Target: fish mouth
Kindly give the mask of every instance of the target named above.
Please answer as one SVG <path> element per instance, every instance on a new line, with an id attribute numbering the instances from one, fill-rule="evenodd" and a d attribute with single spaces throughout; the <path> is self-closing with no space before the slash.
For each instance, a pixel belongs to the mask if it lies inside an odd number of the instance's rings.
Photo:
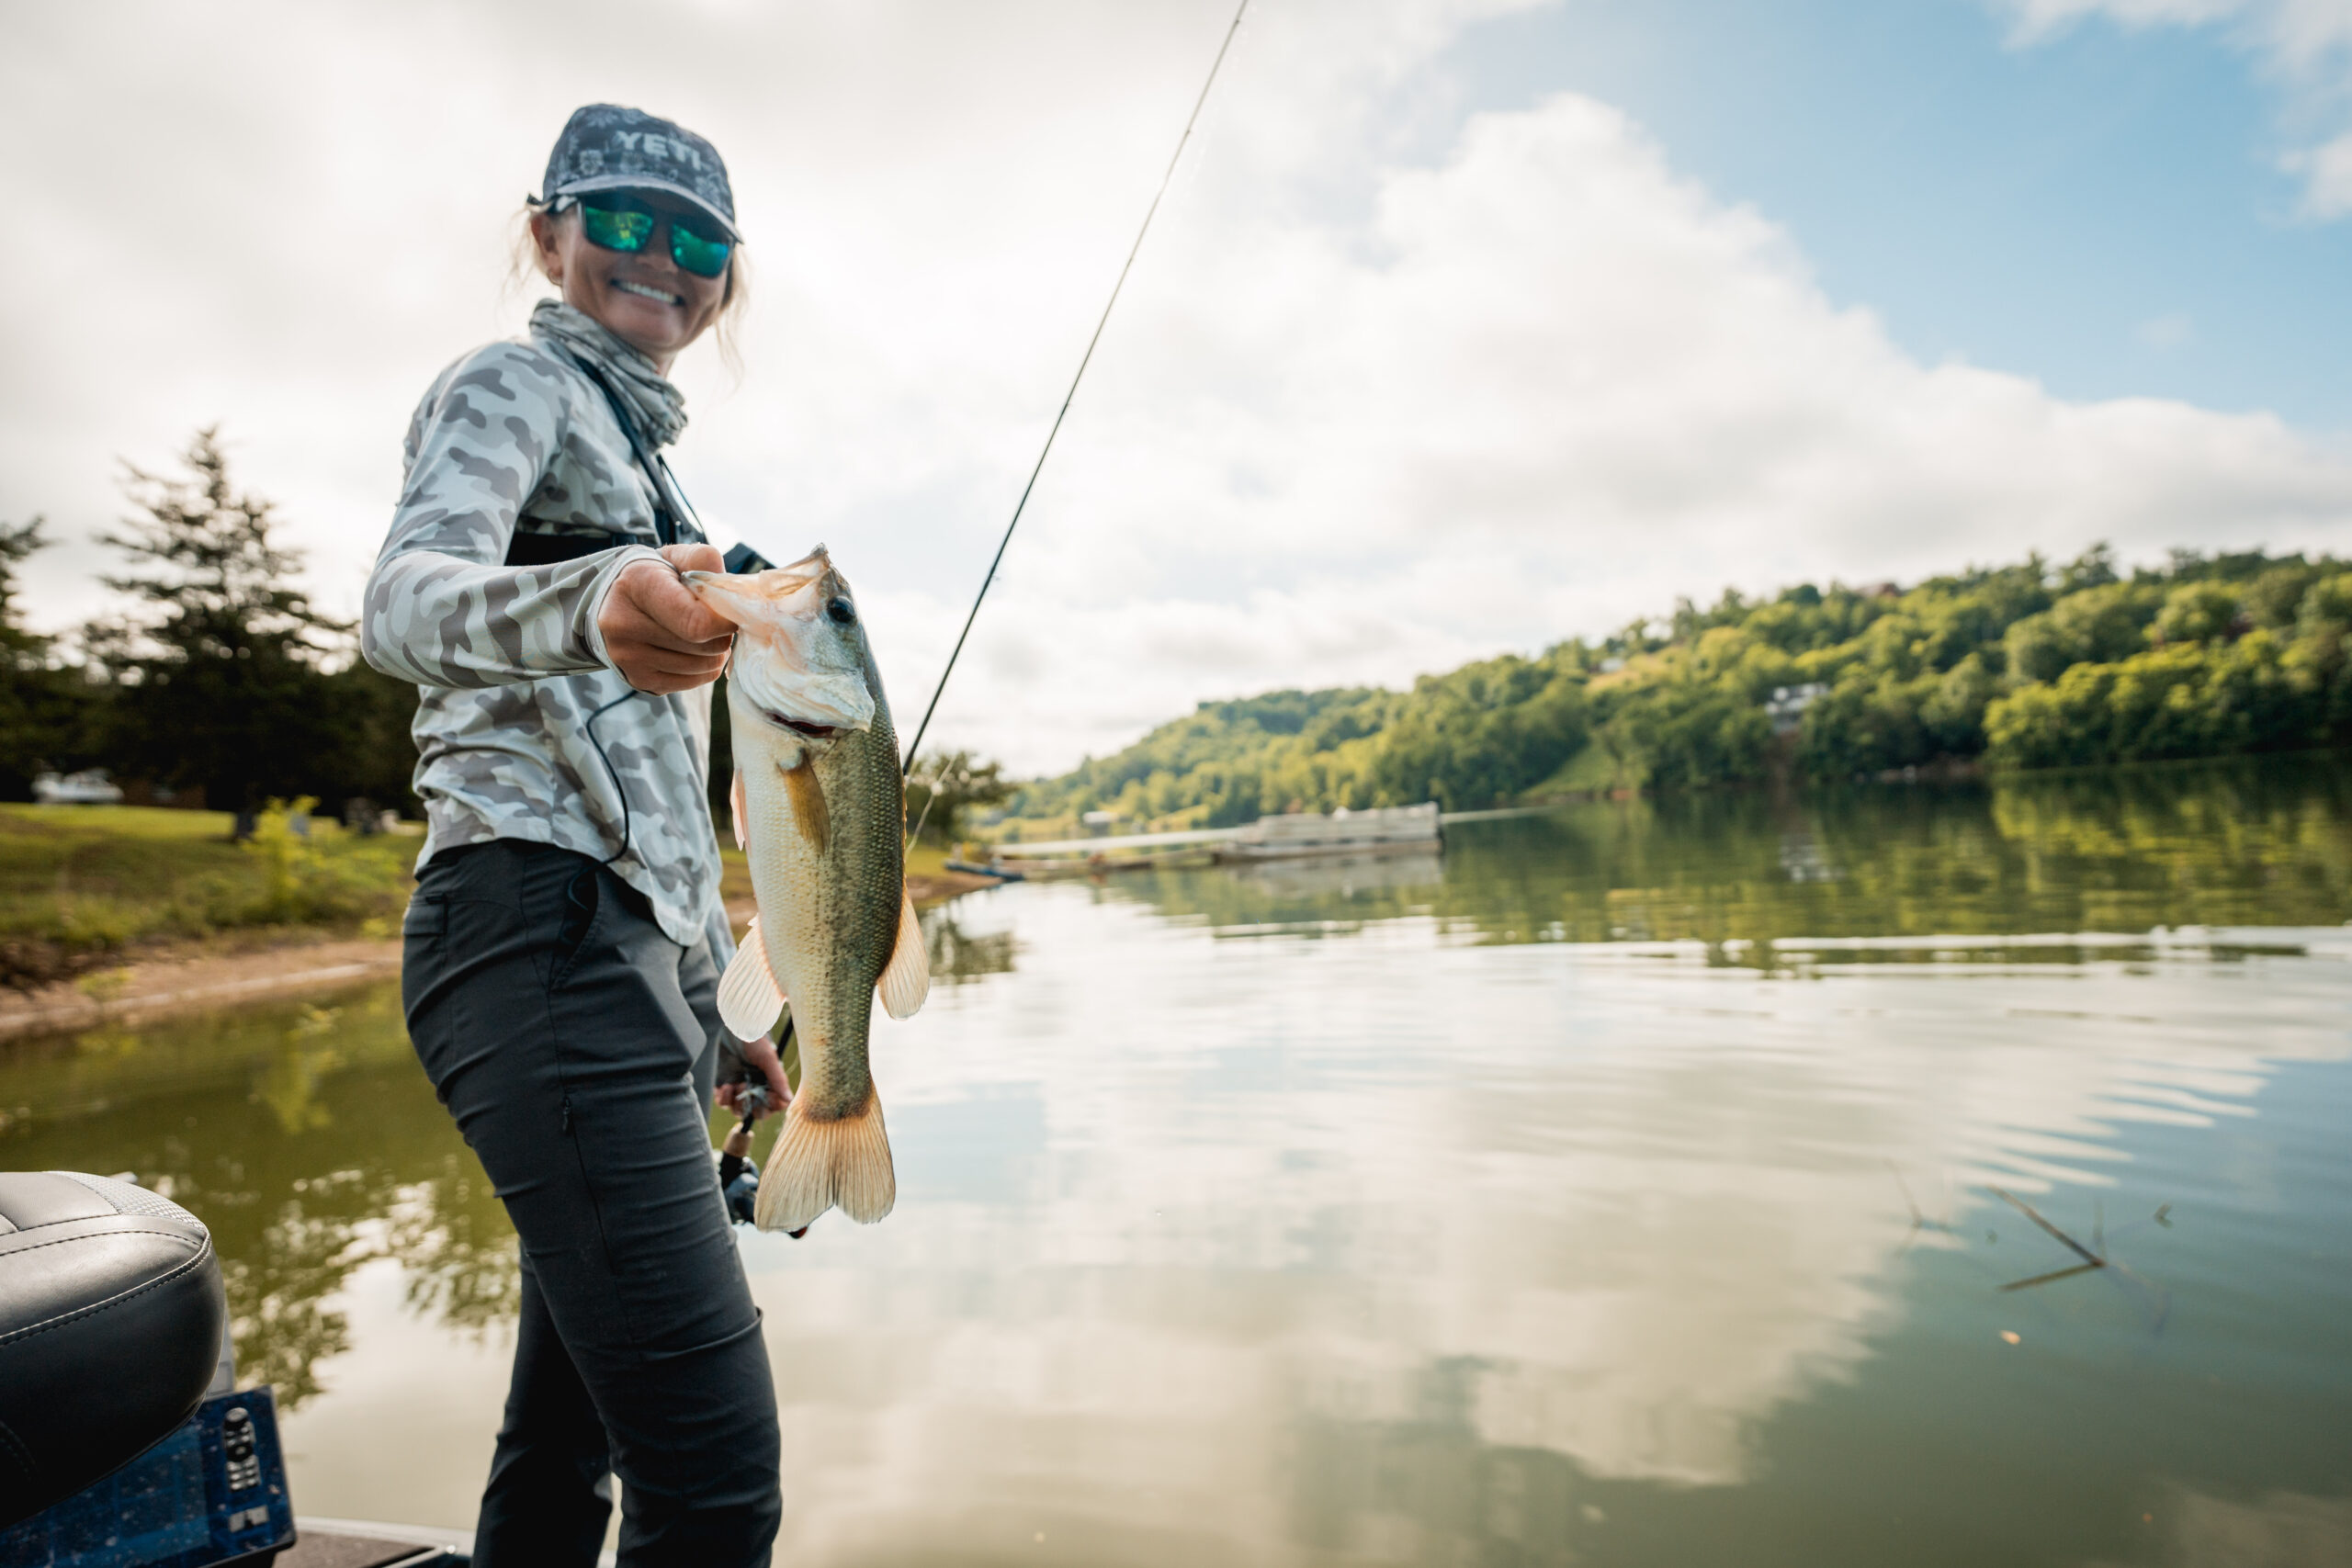
<path id="1" fill-rule="evenodd" d="M 838 727 L 800 720 L 772 711 L 763 711 L 763 716 L 776 726 L 792 730 L 810 739 L 830 739 L 839 735 L 842 729 Z"/>

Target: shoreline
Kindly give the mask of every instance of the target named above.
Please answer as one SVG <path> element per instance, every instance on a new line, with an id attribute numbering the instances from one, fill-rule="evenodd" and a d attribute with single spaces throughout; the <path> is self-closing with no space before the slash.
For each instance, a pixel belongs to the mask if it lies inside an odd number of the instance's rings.
<path id="1" fill-rule="evenodd" d="M 128 954 L 122 964 L 96 972 L 112 983 L 92 987 L 93 976 L 54 984 L 30 995 L 0 991 L 0 1043 L 32 1036 L 67 1033 L 107 1023 L 123 1023 L 350 985 L 398 974 L 402 946 L 400 938 L 321 938 L 296 933 L 280 942 L 245 949 L 227 949 L 220 942 L 174 944 Z M 909 874 L 906 885 L 919 910 L 934 908 L 967 893 L 1000 885 L 994 879 L 957 873 Z M 748 899 L 729 902 L 729 919 L 740 929 L 755 908 Z"/>

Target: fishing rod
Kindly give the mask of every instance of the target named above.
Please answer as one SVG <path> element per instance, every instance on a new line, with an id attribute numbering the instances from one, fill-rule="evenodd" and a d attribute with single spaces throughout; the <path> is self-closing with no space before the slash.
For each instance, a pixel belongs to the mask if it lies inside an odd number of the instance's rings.
<path id="1" fill-rule="evenodd" d="M 902 778 L 911 774 L 921 743 L 1028 502 L 1159 205 L 1164 197 L 1250 0 L 1240 1 L 1136 235 L 1015 507 L 903 761 Z"/>

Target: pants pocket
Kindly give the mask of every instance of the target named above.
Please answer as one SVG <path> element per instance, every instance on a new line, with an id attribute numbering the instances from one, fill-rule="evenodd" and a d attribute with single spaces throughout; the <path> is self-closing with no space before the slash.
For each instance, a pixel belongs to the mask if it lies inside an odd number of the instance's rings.
<path id="1" fill-rule="evenodd" d="M 571 977 L 582 955 L 594 948 L 604 922 L 608 892 L 604 886 L 605 873 L 594 863 L 582 859 L 563 882 L 556 919 L 549 988 L 560 988 Z"/>
<path id="2" fill-rule="evenodd" d="M 412 897 L 404 913 L 401 931 L 404 941 L 413 944 L 436 942 L 447 931 L 447 903 L 444 897 L 419 889 Z"/>

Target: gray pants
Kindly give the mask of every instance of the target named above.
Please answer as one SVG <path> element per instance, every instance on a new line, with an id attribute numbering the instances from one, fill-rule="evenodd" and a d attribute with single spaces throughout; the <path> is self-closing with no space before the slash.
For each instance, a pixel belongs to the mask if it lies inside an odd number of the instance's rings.
<path id="1" fill-rule="evenodd" d="M 715 968 L 705 944 L 684 950 L 661 933 L 640 895 L 585 857 L 549 846 L 503 840 L 439 853 L 424 870 L 406 922 L 402 991 L 411 1037 L 424 1068 L 505 1204 L 522 1241 L 521 1312 L 512 1383 L 477 1529 L 476 1568 L 594 1564 L 610 1515 L 610 1473 L 624 1485 L 619 1561 L 626 1566 L 766 1564 L 780 1517 L 779 1438 L 772 1381 L 759 1325 L 715 1178 L 707 1115 L 718 1038 Z"/>

